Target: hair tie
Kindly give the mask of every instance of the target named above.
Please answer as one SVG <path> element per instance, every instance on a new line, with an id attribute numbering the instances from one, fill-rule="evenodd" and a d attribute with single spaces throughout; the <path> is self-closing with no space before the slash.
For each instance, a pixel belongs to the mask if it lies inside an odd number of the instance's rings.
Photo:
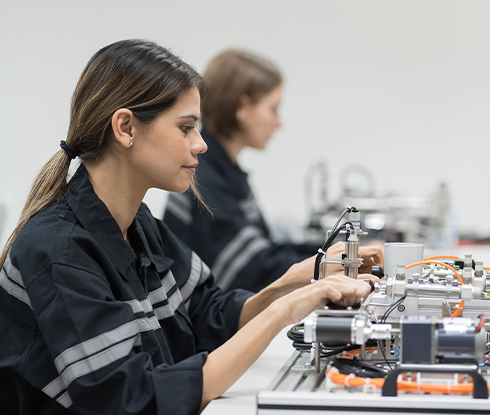
<path id="1" fill-rule="evenodd" d="M 65 140 L 61 140 L 60 143 L 60 147 L 63 149 L 66 154 L 70 159 L 75 159 L 78 155 L 79 157 L 80 152 L 73 147 L 67 144 Z"/>

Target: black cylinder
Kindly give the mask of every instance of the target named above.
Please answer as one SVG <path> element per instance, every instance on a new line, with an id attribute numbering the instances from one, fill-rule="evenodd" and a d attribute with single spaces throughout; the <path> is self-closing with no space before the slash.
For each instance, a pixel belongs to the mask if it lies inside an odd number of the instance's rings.
<path id="1" fill-rule="evenodd" d="M 446 332 L 443 327 L 437 331 L 437 354 L 436 358 L 439 363 L 477 363 L 477 359 L 475 349 L 475 333 L 474 328 L 470 327 L 466 332 Z"/>
<path id="2" fill-rule="evenodd" d="M 337 346 L 344 345 L 351 343 L 352 327 L 353 317 L 318 317 L 316 325 L 316 341 L 322 343 L 327 346 Z"/>

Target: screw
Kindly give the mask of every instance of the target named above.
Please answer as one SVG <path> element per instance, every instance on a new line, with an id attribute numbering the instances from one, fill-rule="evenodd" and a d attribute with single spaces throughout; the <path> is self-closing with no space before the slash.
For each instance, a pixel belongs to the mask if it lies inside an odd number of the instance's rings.
<path id="1" fill-rule="evenodd" d="M 398 307 L 398 311 L 400 312 L 404 312 L 405 310 L 405 306 L 403 305 L 399 305 Z"/>

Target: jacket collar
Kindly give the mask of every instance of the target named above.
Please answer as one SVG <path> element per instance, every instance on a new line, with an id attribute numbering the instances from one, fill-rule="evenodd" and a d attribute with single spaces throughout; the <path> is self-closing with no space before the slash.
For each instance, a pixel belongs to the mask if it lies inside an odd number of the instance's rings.
<path id="1" fill-rule="evenodd" d="M 83 227 L 88 231 L 109 257 L 118 271 L 125 274 L 132 262 L 136 259 L 137 255 L 147 257 L 150 263 L 154 263 L 158 271 L 165 269 L 173 262 L 163 255 L 153 254 L 141 226 L 136 218 L 127 230 L 134 249 L 124 240 L 121 229 L 101 199 L 97 196 L 89 179 L 87 171 L 83 163 L 69 182 L 69 192 L 66 197 L 68 204 Z"/>

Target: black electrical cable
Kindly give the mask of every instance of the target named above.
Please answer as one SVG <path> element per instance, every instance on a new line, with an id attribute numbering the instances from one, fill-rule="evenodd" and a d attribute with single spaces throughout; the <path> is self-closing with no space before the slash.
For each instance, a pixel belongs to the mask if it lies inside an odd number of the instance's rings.
<path id="1" fill-rule="evenodd" d="M 289 339 L 293 341 L 293 347 L 300 351 L 308 351 L 312 348 L 312 343 L 308 343 L 304 342 L 304 325 L 302 322 L 294 325 L 288 330 L 287 335 Z M 327 347 L 322 345 L 321 356 L 324 357 L 329 357 L 334 356 L 345 351 L 355 350 L 361 347 L 358 345 L 346 345 L 345 346 L 331 347 Z M 375 340 L 370 340 L 366 343 L 366 347 L 375 347 L 377 344 Z"/>
<path id="2" fill-rule="evenodd" d="M 317 280 L 319 279 L 319 271 L 321 260 L 323 256 L 327 251 L 329 247 L 333 244 L 333 242 L 340 232 L 341 230 L 345 229 L 349 225 L 353 225 L 349 222 L 345 222 L 344 224 L 339 227 L 333 232 L 332 232 L 327 240 L 322 247 L 318 250 L 319 252 L 316 257 L 315 261 L 314 274 L 314 279 Z"/>
<path id="3" fill-rule="evenodd" d="M 393 310 L 405 300 L 406 296 L 403 296 L 396 302 L 386 310 L 386 311 L 381 319 L 381 323 L 384 323 Z"/>
<path id="4" fill-rule="evenodd" d="M 381 319 L 381 323 L 385 323 L 388 317 L 395 308 L 403 302 L 406 297 L 407 296 L 403 296 L 391 306 L 388 308 Z M 378 349 L 381 353 L 386 363 L 390 369 L 391 370 L 393 370 L 390 364 L 387 359 L 386 355 L 385 354 L 384 347 L 382 347 L 381 341 L 378 341 Z"/>
<path id="5" fill-rule="evenodd" d="M 344 223 L 341 227 L 337 229 L 340 222 L 347 212 L 356 211 L 358 210 L 352 206 L 347 206 L 338 219 L 332 229 L 332 231 L 329 237 L 324 244 L 318 251 L 317 256 L 315 260 L 314 277 L 315 280 L 319 280 L 319 270 L 322 257 L 325 255 L 328 249 L 331 245 L 342 229 L 345 229 L 346 225 L 348 222 Z"/>
<path id="6" fill-rule="evenodd" d="M 340 353 L 348 351 L 360 349 L 360 345 L 347 345 L 343 346 L 333 348 L 331 347 L 327 348 L 324 348 L 322 353 L 322 357 L 330 357 L 338 355 Z M 371 340 L 366 343 L 365 347 L 376 347 L 376 341 Z"/>
<path id="7" fill-rule="evenodd" d="M 379 339 L 378 342 L 378 351 L 380 351 L 386 363 L 390 369 L 391 372 L 393 369 L 388 361 L 386 357 L 384 348 L 381 341 Z"/>
<path id="8" fill-rule="evenodd" d="M 342 219 L 345 215 L 347 213 L 353 211 L 351 210 L 357 211 L 357 209 L 356 208 L 351 206 L 347 206 L 340 216 L 332 229 L 332 233 L 334 232 Z"/>
<path id="9" fill-rule="evenodd" d="M 353 374 L 357 377 L 366 378 L 383 378 L 387 376 L 388 372 L 384 369 L 373 364 L 368 363 L 361 360 L 355 359 L 346 359 L 339 357 L 333 359 L 332 365 L 338 369 L 340 373 L 347 375 Z"/>

